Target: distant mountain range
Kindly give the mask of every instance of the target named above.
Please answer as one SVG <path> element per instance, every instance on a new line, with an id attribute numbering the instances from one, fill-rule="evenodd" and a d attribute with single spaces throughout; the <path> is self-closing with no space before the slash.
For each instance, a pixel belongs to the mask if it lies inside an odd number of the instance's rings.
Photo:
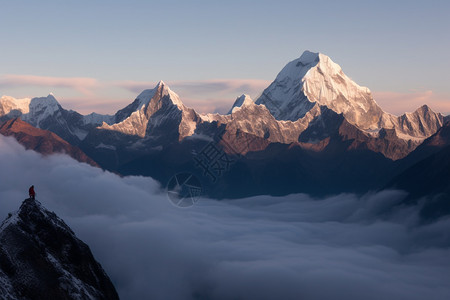
<path id="1" fill-rule="evenodd" d="M 81 162 L 87 163 L 93 166 L 99 167 L 97 163 L 86 155 L 83 151 L 76 146 L 70 144 L 51 131 L 41 129 L 34 127 L 18 118 L 14 118 L 0 124 L 0 134 L 7 136 L 12 136 L 27 149 L 30 149 L 45 155 L 57 153 L 66 154 Z"/>
<path id="2" fill-rule="evenodd" d="M 278 195 L 299 192 L 322 195 L 346 192 L 360 193 L 394 185 L 393 180 L 414 165 L 438 152 L 425 149 L 427 144 L 440 143 L 443 152 L 449 141 L 440 137 L 448 118 L 424 105 L 413 112 L 397 116 L 384 112 L 375 101 L 369 89 L 358 85 L 343 73 L 342 68 L 325 55 L 306 51 L 298 58 L 288 63 L 255 102 L 247 94 L 238 97 L 228 114 L 201 114 L 183 104 L 180 98 L 162 80 L 152 89 L 145 90 L 130 104 L 113 115 L 92 114 L 84 116 L 74 111 L 63 109 L 52 95 L 42 98 L 20 99 L 4 96 L 0 99 L 0 120 L 4 121 L 19 118 L 37 128 L 50 131 L 80 149 L 103 168 L 124 175 L 144 175 L 154 177 L 164 185 L 175 173 L 187 171 L 196 174 L 202 181 L 206 194 L 218 198 L 268 194 Z M 407 183 L 398 185 L 408 190 Z"/>

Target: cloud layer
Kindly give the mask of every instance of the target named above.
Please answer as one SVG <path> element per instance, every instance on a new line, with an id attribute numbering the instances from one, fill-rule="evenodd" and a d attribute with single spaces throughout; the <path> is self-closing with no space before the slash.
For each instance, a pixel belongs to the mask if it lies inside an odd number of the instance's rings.
<path id="1" fill-rule="evenodd" d="M 29 86 L 40 87 L 59 88 L 67 88 L 75 90 L 83 94 L 83 95 L 93 97 L 93 89 L 100 87 L 99 83 L 96 79 L 92 78 L 72 77 L 49 77 L 45 76 L 25 75 L 10 75 L 4 75 L 0 77 L 0 87 L 24 87 Z M 36 98 L 41 95 L 35 95 Z"/>
<path id="2" fill-rule="evenodd" d="M 449 219 L 444 219 L 429 225 L 418 225 L 416 208 L 399 206 L 392 210 L 405 196 L 402 191 L 386 191 L 358 198 L 353 195 L 340 195 L 323 199 L 314 199 L 302 194 L 283 197 L 262 196 L 230 201 L 201 200 L 191 209 L 178 209 L 170 204 L 163 189 L 153 179 L 141 177 L 120 177 L 77 162 L 65 156 L 42 157 L 34 152 L 25 150 L 11 138 L 0 137 L 0 218 L 4 219 L 9 211 L 16 210 L 26 195 L 29 185 L 35 184 L 38 200 L 49 209 L 53 210 L 69 224 L 80 238 L 88 244 L 115 284 L 122 299 L 409 299 L 450 299 L 450 259 Z"/>

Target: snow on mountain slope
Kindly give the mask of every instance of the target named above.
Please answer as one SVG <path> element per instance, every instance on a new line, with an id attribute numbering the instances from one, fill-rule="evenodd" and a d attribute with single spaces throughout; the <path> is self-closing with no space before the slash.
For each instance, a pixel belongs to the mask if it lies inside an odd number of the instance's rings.
<path id="1" fill-rule="evenodd" d="M 38 128 L 52 131 L 71 143 L 77 144 L 86 137 L 90 129 L 100 125 L 104 122 L 111 123 L 114 121 L 114 116 L 104 115 L 93 113 L 84 116 L 72 110 L 66 110 L 61 106 L 53 95 L 50 94 L 46 97 L 16 99 L 12 97 L 4 96 L 0 98 L 0 120 L 5 121 L 19 117 L 28 123 Z"/>
<path id="2" fill-rule="evenodd" d="M 251 101 L 253 104 L 253 100 L 249 97 L 251 96 L 244 94 L 239 97 L 238 97 L 232 106 L 233 107 L 229 110 L 228 114 L 231 114 L 234 108 L 236 107 L 240 107 L 244 105 L 248 105 Z"/>
<path id="3" fill-rule="evenodd" d="M 415 112 L 398 117 L 384 112 L 376 103 L 369 89 L 358 85 L 344 74 L 340 66 L 332 61 L 329 57 L 320 53 L 305 51 L 299 58 L 287 64 L 272 83 L 257 100 L 256 104 L 264 104 L 278 120 L 289 120 L 293 121 L 303 118 L 315 103 L 328 108 L 339 114 L 343 114 L 346 120 L 371 136 L 383 129 L 395 129 L 398 138 L 417 144 L 436 132 L 443 125 L 443 117 L 427 107 L 420 108 Z"/>
<path id="4" fill-rule="evenodd" d="M 287 144 L 300 142 L 307 148 L 307 144 L 316 145 L 337 131 L 339 118 L 336 118 L 329 122 L 326 118 L 334 114 L 320 115 L 325 111 L 330 110 L 338 115 L 342 114 L 345 120 L 356 127 L 360 148 L 372 138 L 379 139 L 368 147 L 376 152 L 381 151 L 386 157 L 397 159 L 405 156 L 417 146 L 423 139 L 432 134 L 442 125 L 439 116 L 428 109 L 420 109 L 412 114 L 398 117 L 385 113 L 378 106 L 367 88 L 360 87 L 343 74 L 341 68 L 324 55 L 305 52 L 300 58 L 290 63 L 284 68 L 262 96 L 255 103 L 247 94 L 238 97 L 227 115 L 213 114 L 197 114 L 194 110 L 184 106 L 176 95 L 162 81 L 153 89 L 143 91 L 134 102 L 116 113 L 116 120 L 125 119 L 115 124 L 109 125 L 104 123 L 100 128 L 116 131 L 129 135 L 154 139 L 176 130 L 179 140 L 197 133 L 201 136 L 210 134 L 212 129 L 224 126 L 227 143 L 236 145 L 249 143 L 248 139 L 259 139 L 255 145 L 242 148 L 244 152 L 262 150 L 269 143 L 280 143 Z M 278 101 L 263 101 L 267 95 L 279 95 Z M 315 133 L 310 129 L 307 134 L 301 134 L 314 122 Z M 282 114 L 291 116 L 286 120 L 276 119 Z M 394 131 L 387 138 L 383 129 Z M 395 136 L 403 141 L 398 143 L 401 147 L 394 143 Z M 378 143 L 388 145 L 382 148 Z M 293 117 L 300 113 L 302 117 Z M 326 127 L 332 123 L 331 129 Z M 309 98 L 317 100 L 311 102 Z M 390 139 L 383 142 L 382 139 Z"/>
<path id="5" fill-rule="evenodd" d="M 109 123 L 113 122 L 113 116 L 94 113 L 87 115 L 82 115 L 75 111 L 62 109 L 62 107 L 53 95 L 50 94 L 46 97 L 32 98 L 29 104 L 29 111 L 21 116 L 22 119 L 39 128 L 41 128 L 41 124 L 47 119 L 52 118 L 61 123 L 74 123 L 73 120 L 68 120 L 67 116 L 76 115 L 77 119 L 81 119 L 80 125 L 100 125 L 104 122 Z M 68 124 L 69 127 L 73 127 L 74 124 Z"/>
<path id="6" fill-rule="evenodd" d="M 256 151 L 263 150 L 270 143 L 276 143 L 289 144 L 298 142 L 300 134 L 307 128 L 311 121 L 318 117 L 321 112 L 319 105 L 314 104 L 311 110 L 306 113 L 304 117 L 294 121 L 290 121 L 276 120 L 275 118 L 265 105 L 257 104 L 247 95 L 243 95 L 238 97 L 229 114 L 225 115 L 213 114 L 205 114 L 200 115 L 202 122 L 212 124 L 215 122 L 224 126 L 225 133 L 221 139 L 225 141 L 226 147 L 225 151 L 231 150 L 234 153 L 245 154 L 250 151 Z M 230 144 L 233 149 L 227 149 Z"/>
<path id="7" fill-rule="evenodd" d="M 338 113 L 342 113 L 348 122 L 357 126 L 362 129 L 374 129 L 378 128 L 378 122 L 384 113 L 380 107 L 375 102 L 369 89 L 358 85 L 344 74 L 340 66 L 335 63 L 327 56 L 322 54 L 318 54 L 319 59 L 319 63 L 308 72 L 303 79 L 304 84 L 303 86 L 304 92 L 309 99 L 327 107 Z"/>
<path id="8" fill-rule="evenodd" d="M 114 123 L 119 123 L 123 121 L 127 118 L 131 116 L 135 112 L 141 110 L 147 106 L 148 106 L 150 102 L 157 94 L 159 91 L 159 97 L 169 95 L 173 103 L 181 107 L 182 105 L 181 101 L 176 93 L 175 93 L 168 88 L 163 81 L 160 81 L 155 88 L 151 89 L 147 89 L 141 92 L 132 103 L 117 112 L 114 117 Z"/>
<path id="9" fill-rule="evenodd" d="M 87 115 L 83 115 L 83 118 L 84 124 L 89 125 L 95 125 L 97 126 L 102 125 L 103 121 L 104 122 L 108 124 L 112 124 L 114 121 L 115 116 L 109 115 L 104 115 L 93 112 L 93 113 Z"/>
<path id="10" fill-rule="evenodd" d="M 320 115 L 320 107 L 316 105 L 302 118 L 295 121 L 280 121 L 275 118 L 265 106 L 256 104 L 249 98 L 242 105 L 233 109 L 225 128 L 227 133 L 226 138 L 228 144 L 233 145 L 239 154 L 245 154 L 250 151 L 258 151 L 263 150 L 270 143 L 278 143 L 285 144 L 298 143 L 300 135 L 308 126 L 313 119 Z"/>
<path id="11" fill-rule="evenodd" d="M 407 140 L 411 140 L 416 142 L 420 142 L 434 134 L 444 125 L 444 117 L 439 113 L 432 111 L 427 105 L 423 105 L 415 111 L 411 113 L 406 113 L 398 117 L 386 113 L 383 117 L 382 126 L 385 128 L 395 128 L 398 137 Z"/>
<path id="12" fill-rule="evenodd" d="M 313 107 L 313 103 L 324 105 L 338 113 L 342 113 L 350 123 L 354 124 L 363 129 L 374 129 L 378 127 L 378 122 L 384 113 L 374 100 L 368 88 L 359 86 L 344 74 L 340 66 L 335 63 L 326 55 L 305 51 L 299 58 L 287 64 L 277 76 L 273 83 L 266 89 L 256 103 L 266 105 L 278 120 L 290 120 L 294 121 L 302 117 Z"/>
<path id="13" fill-rule="evenodd" d="M 109 125 L 105 121 L 101 126 L 97 127 L 100 129 L 104 129 L 116 131 L 126 134 L 131 135 L 137 135 L 141 137 L 145 136 L 148 120 L 145 115 L 145 107 L 141 107 L 141 108 L 134 112 L 126 119 L 121 122 Z"/>
<path id="14" fill-rule="evenodd" d="M 160 81 L 154 89 L 145 90 L 138 96 L 134 102 L 115 114 L 116 123 L 110 125 L 105 122 L 98 128 L 120 132 L 129 135 L 135 135 L 143 138 L 152 129 L 168 122 L 172 123 L 177 121 L 180 137 L 180 139 L 193 134 L 196 127 L 198 115 L 194 110 L 187 107 L 182 103 L 178 95 L 171 90 L 163 81 Z"/>
<path id="15" fill-rule="evenodd" d="M 17 115 L 24 114 L 29 112 L 29 106 L 31 99 L 29 98 L 18 99 L 8 96 L 2 96 L 0 99 L 0 116 L 6 115 L 12 113 Z"/>
<path id="16" fill-rule="evenodd" d="M 35 98 L 31 99 L 29 106 L 29 112 L 21 116 L 21 119 L 31 124 L 36 127 L 41 128 L 40 125 L 42 121 L 48 119 L 48 118 L 56 115 L 59 116 L 62 109 L 58 102 L 53 95 L 49 94 L 47 97 L 43 97 Z"/>
<path id="17" fill-rule="evenodd" d="M 302 89 L 303 85 L 302 79 L 310 69 L 317 65 L 319 58 L 318 54 L 306 51 L 301 56 L 301 57 L 287 64 L 280 72 L 272 83 L 265 89 L 260 97 L 256 100 L 256 104 L 263 104 L 267 107 L 277 120 L 288 120 L 295 121 L 304 116 L 313 106 L 312 101 L 308 100 Z"/>
<path id="18" fill-rule="evenodd" d="M 65 140 L 75 145 L 85 138 L 88 133 L 88 129 L 83 122 L 83 116 L 76 112 L 63 109 L 54 96 L 51 94 L 46 97 L 32 98 L 29 107 L 29 112 L 20 116 L 21 119 L 35 127 L 51 131 L 55 133 Z"/>

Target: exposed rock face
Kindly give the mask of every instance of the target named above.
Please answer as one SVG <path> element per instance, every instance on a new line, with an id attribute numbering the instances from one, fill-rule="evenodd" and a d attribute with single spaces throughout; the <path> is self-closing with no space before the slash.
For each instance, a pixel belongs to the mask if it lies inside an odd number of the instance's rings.
<path id="1" fill-rule="evenodd" d="M 42 154 L 47 155 L 58 153 L 66 154 L 79 161 L 87 163 L 94 166 L 98 166 L 96 162 L 86 155 L 82 150 L 75 146 L 73 146 L 52 132 L 34 127 L 18 118 L 16 118 L 0 124 L 0 134 L 7 136 L 14 136 L 19 143 L 23 145 L 27 149 L 32 149 Z"/>
<path id="2" fill-rule="evenodd" d="M 392 142 L 395 136 L 407 146 L 400 149 L 396 146 L 391 147 L 387 144 L 381 152 L 388 158 L 397 159 L 404 157 L 418 146 L 423 140 L 436 132 L 443 124 L 443 116 L 434 112 L 425 105 L 418 109 L 413 113 L 408 113 L 398 117 L 384 112 L 377 104 L 368 88 L 359 86 L 344 74 L 340 66 L 335 63 L 328 57 L 322 54 L 305 51 L 301 57 L 287 64 L 272 83 L 255 102 L 265 105 L 278 120 L 288 120 L 295 121 L 304 117 L 316 104 L 324 106 L 338 114 L 343 114 L 347 122 L 354 125 L 360 130 L 364 132 L 368 138 L 373 137 L 382 140 L 386 130 L 394 132 L 394 136 L 390 136 Z M 382 149 L 377 147 L 371 149 L 377 151 Z M 399 144 L 399 140 L 394 143 Z"/>
<path id="3" fill-rule="evenodd" d="M 55 214 L 47 210 L 36 200 L 27 199 L 22 204 L 18 212 L 9 215 L 0 228 L 0 283 L 0 292 L 4 299 L 119 299 L 116 290 L 100 264 L 94 258 L 88 246 L 76 237 L 72 230 Z"/>
<path id="4" fill-rule="evenodd" d="M 196 120 L 198 116 L 193 109 L 187 108 L 181 101 L 178 96 L 165 85 L 161 80 L 154 89 L 145 90 L 137 97 L 135 101 L 123 109 L 119 110 L 115 116 L 115 123 L 111 125 L 104 123 L 98 128 L 116 131 L 128 135 L 135 135 L 142 138 L 147 135 L 151 135 L 161 127 L 171 127 L 175 124 L 178 125 L 179 139 L 192 135 L 196 127 Z"/>
<path id="5" fill-rule="evenodd" d="M 415 137 L 423 142 L 423 139 L 427 138 L 434 134 L 443 126 L 444 120 L 443 116 L 441 114 L 433 112 L 427 105 L 424 105 L 412 113 L 406 113 L 400 116 L 394 121 L 394 127 L 399 133 L 407 136 L 405 139 L 409 137 Z"/>

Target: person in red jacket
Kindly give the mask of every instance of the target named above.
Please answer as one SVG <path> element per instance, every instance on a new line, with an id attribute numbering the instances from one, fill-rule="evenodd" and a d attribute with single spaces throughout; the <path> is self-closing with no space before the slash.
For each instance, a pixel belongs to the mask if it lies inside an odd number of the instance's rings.
<path id="1" fill-rule="evenodd" d="M 29 189 L 29 195 L 30 199 L 31 199 L 35 200 L 35 196 L 34 185 L 32 185 Z"/>

